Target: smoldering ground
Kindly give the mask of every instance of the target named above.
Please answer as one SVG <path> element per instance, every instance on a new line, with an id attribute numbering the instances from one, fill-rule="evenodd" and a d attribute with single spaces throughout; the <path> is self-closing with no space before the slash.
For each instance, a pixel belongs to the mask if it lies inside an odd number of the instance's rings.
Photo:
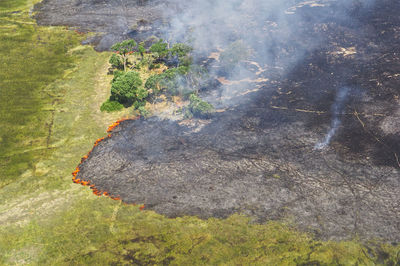
<path id="1" fill-rule="evenodd" d="M 210 73 L 218 80 L 219 85 L 206 88 L 201 95 L 219 109 L 210 120 L 173 121 L 154 118 L 146 120 L 123 122 L 110 138 L 99 144 L 81 166 L 80 179 L 89 180 L 99 189 L 121 197 L 124 202 L 145 204 L 147 208 L 172 217 L 183 215 L 196 215 L 202 217 L 226 217 L 235 212 L 247 214 L 261 222 L 273 219 L 284 219 L 324 239 L 346 239 L 356 236 L 366 239 L 378 237 L 390 241 L 399 241 L 400 223 L 400 196 L 399 166 L 400 142 L 399 75 L 400 63 L 398 42 L 400 37 L 399 3 L 392 0 L 384 0 L 375 3 L 371 1 L 273 1 L 200 1 L 170 2 L 158 14 L 164 21 L 158 31 L 167 41 L 188 41 L 196 48 L 196 61 L 208 63 Z M 221 54 L 239 39 L 246 48 L 247 56 L 228 70 L 221 66 Z M 332 126 L 338 126 L 325 149 L 315 150 L 315 145 L 325 138 Z M 349 91 L 339 111 L 334 108 L 338 93 L 345 86 Z M 46 10 L 52 5 L 65 5 L 57 1 L 47 2 L 41 9 Z M 150 2 L 150 9 L 168 2 Z M 341 123 L 332 123 L 336 114 Z M 102 1 L 88 2 L 95 6 Z"/>

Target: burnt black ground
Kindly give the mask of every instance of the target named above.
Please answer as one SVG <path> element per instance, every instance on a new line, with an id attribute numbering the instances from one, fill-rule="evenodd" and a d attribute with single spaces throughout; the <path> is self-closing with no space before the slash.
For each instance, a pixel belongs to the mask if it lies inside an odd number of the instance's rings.
<path id="1" fill-rule="evenodd" d="M 96 49 L 100 51 L 109 49 L 109 47 L 115 43 L 134 36 L 138 41 L 143 41 L 162 30 L 164 22 L 162 19 L 162 10 L 166 8 L 165 1 L 153 0 L 59 0 L 45 0 L 35 6 L 36 13 L 35 18 L 39 25 L 68 26 L 74 27 L 83 32 L 93 32 L 97 35 L 89 39 L 85 42 L 95 45 Z"/>
<path id="2" fill-rule="evenodd" d="M 146 208 L 171 217 L 190 215 L 202 217 L 226 217 L 237 212 L 250 215 L 260 222 L 278 219 L 287 220 L 323 239 L 348 239 L 357 235 L 363 239 L 379 238 L 393 242 L 400 242 L 400 166 L 397 158 L 400 154 L 400 72 L 399 43 L 400 31 L 399 2 L 386 0 L 378 2 L 373 8 L 349 10 L 353 23 L 336 19 L 335 13 L 323 8 L 304 7 L 298 10 L 306 18 L 303 24 L 297 25 L 302 37 L 276 47 L 276 60 L 286 60 L 291 51 L 304 49 L 305 56 L 288 72 L 257 62 L 266 70 L 257 77 L 270 79 L 260 84 L 258 91 L 246 91 L 242 88 L 253 89 L 256 84 L 210 88 L 203 95 L 219 108 L 226 108 L 224 112 L 216 113 L 210 121 L 178 121 L 154 119 L 123 122 L 110 139 L 101 142 L 82 165 L 78 178 L 91 181 L 100 190 L 106 191 L 128 203 L 146 204 Z M 331 109 L 337 91 L 344 86 L 351 88 L 341 117 L 342 123 L 329 146 L 322 150 L 314 150 L 315 144 L 322 141 L 331 124 Z M 304 48 L 313 41 L 314 36 L 323 36 L 323 41 L 311 49 Z M 353 46 L 355 53 L 346 54 L 342 47 L 350 51 Z M 243 66 L 253 72 L 252 63 Z M 227 91 L 232 99 L 226 104 Z M 44 10 L 52 9 L 44 3 Z"/>

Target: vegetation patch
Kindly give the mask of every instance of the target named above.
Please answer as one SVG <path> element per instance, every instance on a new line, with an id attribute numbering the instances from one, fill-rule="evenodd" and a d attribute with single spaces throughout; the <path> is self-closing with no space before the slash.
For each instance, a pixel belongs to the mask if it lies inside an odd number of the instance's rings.
<path id="1" fill-rule="evenodd" d="M 210 118 L 210 117 L 214 111 L 214 107 L 212 105 L 198 97 L 197 95 L 193 94 L 191 94 L 189 98 L 190 102 L 190 103 L 186 109 L 185 117 L 188 118 L 196 117 L 199 118 Z"/>
<path id="2" fill-rule="evenodd" d="M 0 189 L 15 181 L 28 171 L 34 170 L 35 164 L 43 157 L 49 155 L 52 151 L 49 141 L 52 133 L 54 106 L 60 99 L 56 88 L 51 87 L 51 83 L 67 74 L 66 70 L 74 66 L 74 56 L 68 53 L 69 49 L 77 45 L 80 38 L 72 32 L 66 31 L 61 28 L 54 28 L 38 27 L 28 16 L 26 1 L 15 1 L 8 0 L 0 2 L 0 56 L 1 60 L 0 83 L 1 96 L 0 101 L 0 148 L 1 152 L 0 157 Z M 19 13 L 10 13 L 14 10 L 19 10 Z"/>
<path id="3" fill-rule="evenodd" d="M 103 113 L 103 111 L 109 112 L 120 111 L 125 107 L 122 104 L 117 101 L 112 101 L 109 99 L 101 105 L 100 109 Z"/>
<path id="4" fill-rule="evenodd" d="M 144 42 L 138 44 L 135 40 L 131 39 L 118 43 L 114 44 L 111 48 L 115 53 L 111 55 L 109 61 L 111 68 L 109 72 L 113 74 L 113 78 L 111 82 L 111 96 L 101 107 L 101 111 L 106 110 L 117 111 L 122 110 L 121 105 L 126 107 L 134 106 L 134 109 L 138 109 L 139 113 L 146 117 L 150 114 L 144 107 L 148 101 L 155 98 L 162 92 L 171 96 L 180 96 L 187 99 L 192 92 L 198 93 L 200 81 L 206 76 L 207 72 L 205 68 L 193 64 L 191 54 L 193 48 L 186 44 L 180 43 L 173 44 L 171 49 L 168 49 L 169 44 L 161 39 L 157 41 L 146 50 Z M 194 108 L 192 108 L 198 117 L 208 117 L 205 113 Z M 205 108 L 204 102 L 198 108 Z M 115 102 L 122 104 L 120 105 L 116 104 Z"/>

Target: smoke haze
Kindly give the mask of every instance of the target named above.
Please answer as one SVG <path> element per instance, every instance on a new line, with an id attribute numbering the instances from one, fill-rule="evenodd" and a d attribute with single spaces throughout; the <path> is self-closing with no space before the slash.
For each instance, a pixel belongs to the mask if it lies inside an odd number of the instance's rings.
<path id="1" fill-rule="evenodd" d="M 169 6 L 175 6 L 164 10 L 164 16 L 171 19 L 163 37 L 170 42 L 185 42 L 191 44 L 196 52 L 195 59 L 200 61 L 214 52 L 217 60 L 209 65 L 209 70 L 212 76 L 223 76 L 228 80 L 234 80 L 234 83 L 222 82 L 221 90 L 219 95 L 208 96 L 206 99 L 214 105 L 223 108 L 238 104 L 241 98 L 232 96 L 241 95 L 257 87 L 260 82 L 263 87 L 270 76 L 271 70 L 278 71 L 283 78 L 306 54 L 310 53 L 324 42 L 325 25 L 334 22 L 355 26 L 358 22 L 351 14 L 359 12 L 373 4 L 372 0 L 362 2 L 341 0 L 335 1 L 301 1 L 287 0 L 283 1 L 261 0 L 247 0 L 187 1 L 169 0 Z M 224 64 L 221 59 L 221 54 L 230 49 L 232 50 L 228 57 L 241 57 L 229 67 L 229 69 L 216 67 Z M 315 24 L 313 31 L 305 31 L 302 25 Z M 239 42 L 243 46 L 238 49 L 231 49 Z M 324 13 L 320 11 L 328 7 L 329 12 Z M 247 65 L 242 63 L 247 61 Z"/>

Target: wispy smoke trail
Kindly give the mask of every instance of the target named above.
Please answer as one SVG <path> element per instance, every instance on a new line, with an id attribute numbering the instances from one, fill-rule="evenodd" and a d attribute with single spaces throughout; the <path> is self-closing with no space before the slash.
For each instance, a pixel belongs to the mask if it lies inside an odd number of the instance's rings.
<path id="1" fill-rule="evenodd" d="M 344 108 L 345 101 L 346 102 L 349 91 L 349 88 L 345 87 L 342 87 L 338 92 L 334 103 L 332 107 L 333 121 L 332 119 L 331 127 L 329 131 L 325 137 L 324 141 L 317 143 L 313 148 L 319 150 L 323 149 L 329 145 L 332 138 L 334 136 L 338 129 L 341 124 L 341 121 L 339 117 L 342 113 Z"/>

